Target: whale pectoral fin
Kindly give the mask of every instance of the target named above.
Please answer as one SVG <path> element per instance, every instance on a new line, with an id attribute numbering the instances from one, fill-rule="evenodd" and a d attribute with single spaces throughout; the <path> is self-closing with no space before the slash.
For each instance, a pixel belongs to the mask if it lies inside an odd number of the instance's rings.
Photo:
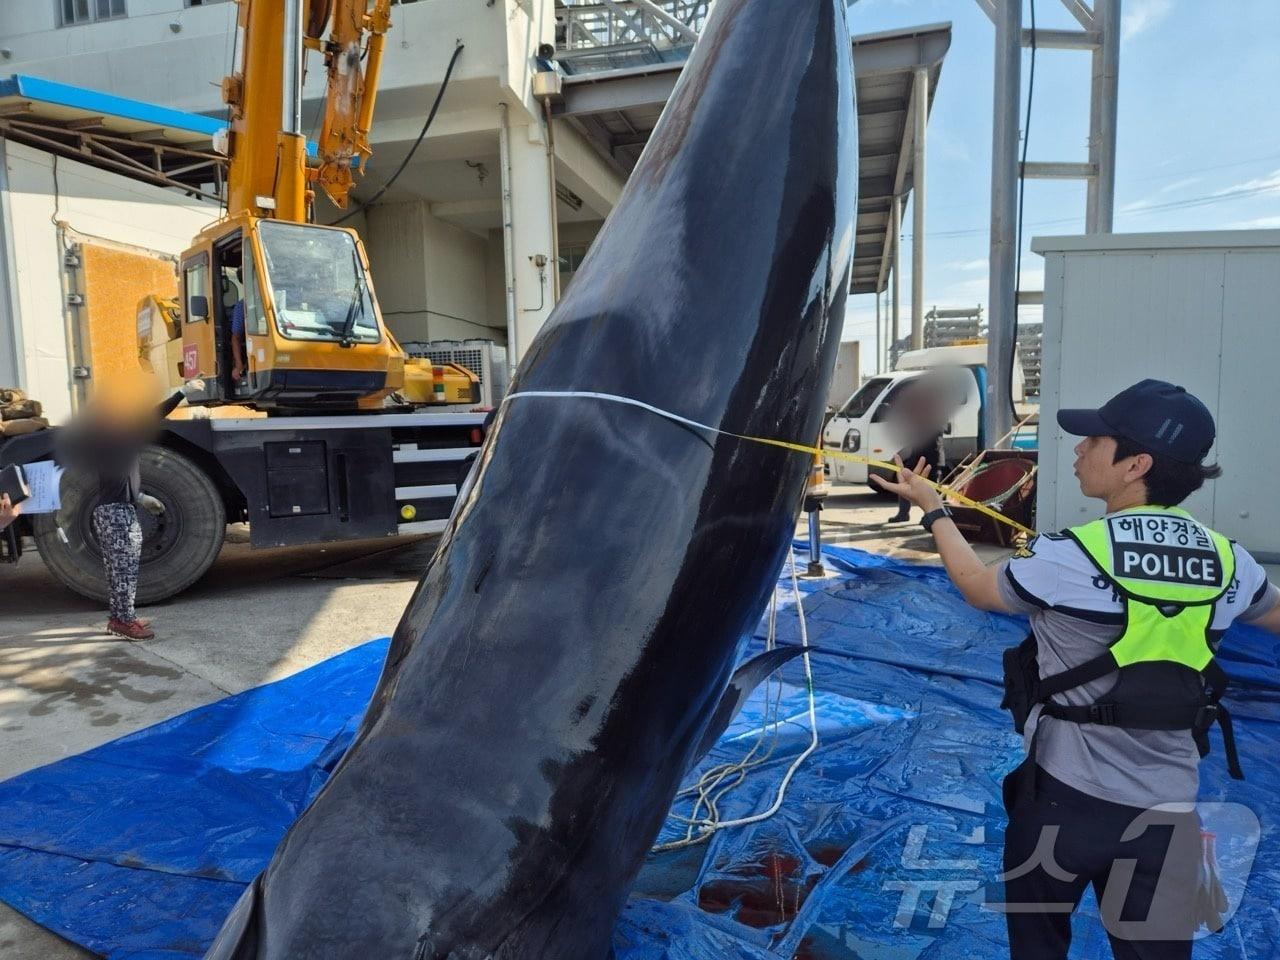
<path id="1" fill-rule="evenodd" d="M 261 873 L 245 890 L 224 922 L 221 931 L 205 956 L 205 960 L 254 960 L 258 955 L 259 936 L 258 931 L 258 907 L 261 879 Z"/>
<path id="2" fill-rule="evenodd" d="M 689 767 L 695 766 L 711 749 L 743 707 L 751 692 L 770 675 L 786 663 L 805 652 L 805 648 L 798 646 L 782 646 L 762 653 L 742 663 L 734 672 L 724 694 L 715 709 L 690 760 Z"/>

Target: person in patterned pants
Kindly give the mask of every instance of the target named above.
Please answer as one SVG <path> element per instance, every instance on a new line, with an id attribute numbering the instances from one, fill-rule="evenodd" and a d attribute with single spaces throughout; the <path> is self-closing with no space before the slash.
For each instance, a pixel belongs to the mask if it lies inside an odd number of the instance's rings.
<path id="1" fill-rule="evenodd" d="M 73 469 L 97 476 L 97 502 L 90 519 L 102 556 L 109 601 L 109 618 L 106 629 L 109 634 L 131 640 L 151 640 L 155 635 L 148 622 L 135 616 L 135 604 L 143 539 L 137 512 L 140 507 L 159 517 L 165 510 L 163 502 L 142 492 L 140 462 L 143 448 L 156 432 L 160 420 L 179 405 L 185 394 L 180 389 L 159 406 L 139 409 L 137 401 L 108 397 L 98 402 L 85 416 L 67 427 L 63 439 L 62 459 Z"/>
<path id="2" fill-rule="evenodd" d="M 97 505 L 92 514 L 93 530 L 100 546 L 109 594 L 109 633 L 128 635 L 129 626 L 140 624 L 135 614 L 135 601 L 141 552 L 142 536 L 135 504 L 114 502 Z M 140 631 L 136 626 L 132 632 L 138 633 L 148 629 L 146 624 L 142 622 Z"/>

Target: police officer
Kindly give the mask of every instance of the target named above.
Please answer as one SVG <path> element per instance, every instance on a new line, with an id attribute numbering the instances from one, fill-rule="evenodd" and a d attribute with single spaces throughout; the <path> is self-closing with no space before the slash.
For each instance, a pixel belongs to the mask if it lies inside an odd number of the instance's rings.
<path id="1" fill-rule="evenodd" d="M 964 540 L 936 491 L 910 469 L 882 486 L 922 507 L 949 576 L 968 602 L 979 609 L 1028 614 L 1033 635 L 1005 655 L 1006 702 L 1025 741 L 1027 760 L 1006 779 L 1005 908 L 1013 960 L 1066 960 L 1070 942 L 1070 917 L 1088 885 L 1093 885 L 1116 960 L 1187 960 L 1196 928 L 1206 917 L 1199 824 L 1194 812 L 1200 759 L 1208 752 L 1211 727 L 1218 727 L 1230 773 L 1240 776 L 1228 714 L 1219 701 L 1227 680 L 1213 655 L 1224 632 L 1235 621 L 1249 622 L 1280 635 L 1280 592 L 1248 552 L 1200 524 L 1178 505 L 1221 470 L 1204 462 L 1216 436 L 1208 408 L 1181 387 L 1146 379 L 1122 391 L 1098 410 L 1060 410 L 1057 423 L 1068 433 L 1085 438 L 1075 447 L 1075 472 L 1083 495 L 1106 502 L 1104 518 L 1055 534 L 1040 535 L 1006 563 L 987 568 Z"/>

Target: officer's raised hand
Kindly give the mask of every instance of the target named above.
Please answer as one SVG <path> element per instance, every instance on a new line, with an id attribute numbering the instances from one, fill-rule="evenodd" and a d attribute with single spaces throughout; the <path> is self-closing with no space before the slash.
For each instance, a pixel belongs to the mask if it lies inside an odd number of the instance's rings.
<path id="1" fill-rule="evenodd" d="M 907 468 L 899 455 L 894 454 L 894 462 L 898 469 L 898 481 L 890 481 L 877 474 L 872 474 L 871 479 L 881 488 L 907 500 L 927 513 L 943 507 L 942 498 L 934 487 L 927 482 L 931 470 L 923 456 L 919 459 L 913 468 Z"/>

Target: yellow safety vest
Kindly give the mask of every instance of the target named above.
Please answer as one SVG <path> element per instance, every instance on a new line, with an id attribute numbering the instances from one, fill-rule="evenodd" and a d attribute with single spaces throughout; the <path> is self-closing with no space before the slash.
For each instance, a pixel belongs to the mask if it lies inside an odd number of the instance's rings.
<path id="1" fill-rule="evenodd" d="M 1202 757 L 1208 752 L 1208 730 L 1216 721 L 1221 727 L 1231 776 L 1242 780 L 1229 715 L 1220 702 L 1228 680 L 1214 656 L 1209 636 L 1215 604 L 1231 586 L 1235 575 L 1235 554 L 1230 540 L 1200 524 L 1183 509 L 1142 506 L 1067 530 L 1124 603 L 1124 627 L 1105 653 L 1085 663 L 1049 677 L 1040 678 L 1034 637 L 1005 653 L 1005 706 L 1011 710 L 1020 733 L 1033 707 L 1040 704 L 1043 715 L 1083 724 L 1098 724 L 1132 729 L 1187 730 L 1193 734 Z M 1114 673 L 1118 679 L 1109 691 L 1090 705 L 1063 705 L 1051 697 Z"/>

